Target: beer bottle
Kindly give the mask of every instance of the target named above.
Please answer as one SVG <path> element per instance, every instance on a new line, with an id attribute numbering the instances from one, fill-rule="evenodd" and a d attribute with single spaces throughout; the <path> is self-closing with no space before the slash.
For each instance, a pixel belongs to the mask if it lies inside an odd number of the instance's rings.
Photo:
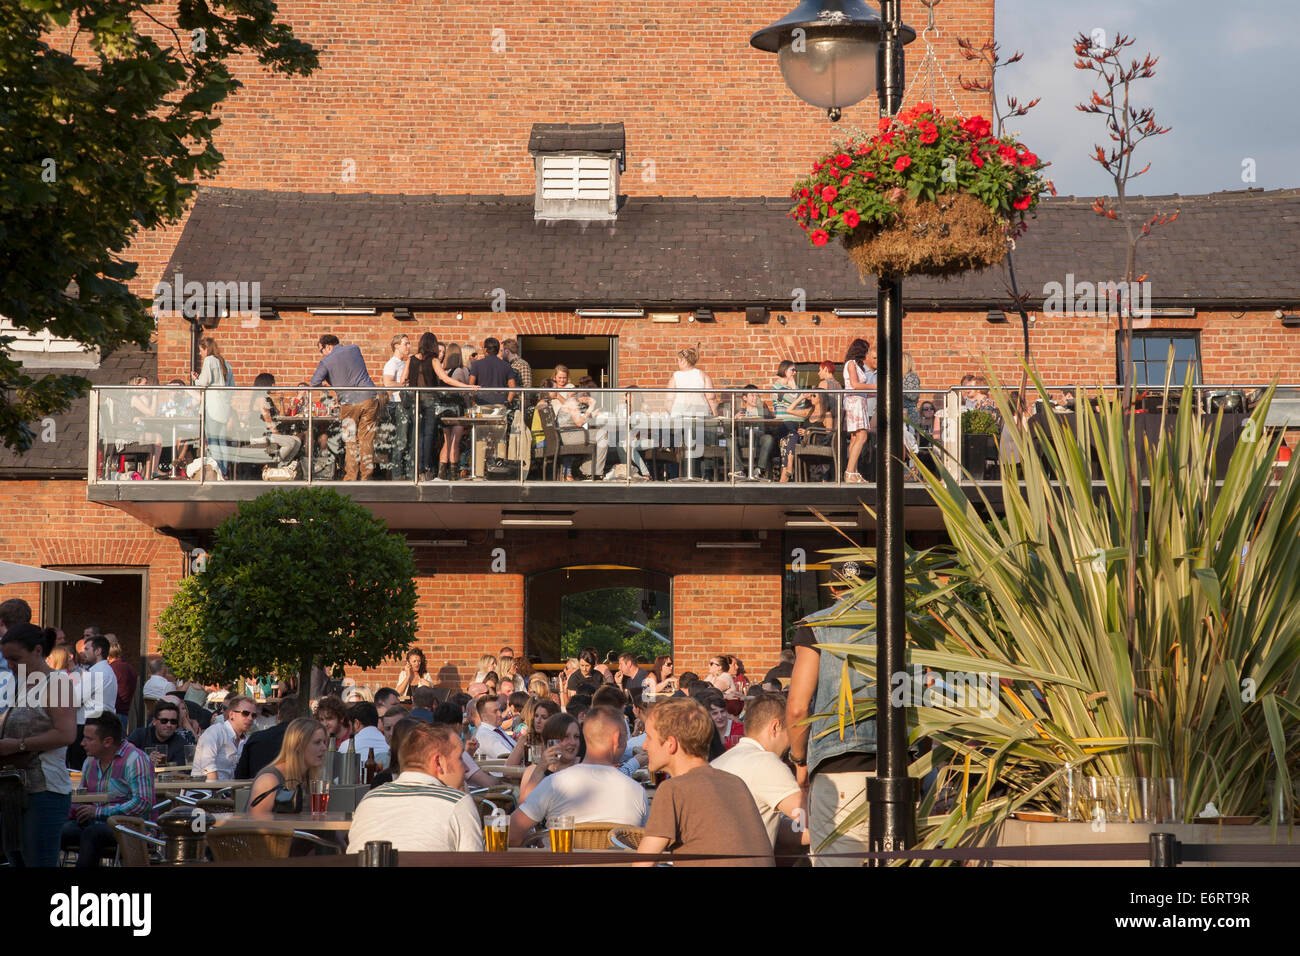
<path id="1" fill-rule="evenodd" d="M 370 747 L 368 752 L 368 756 L 364 766 L 364 774 L 363 783 L 373 785 L 374 780 L 380 771 L 379 765 L 375 759 L 374 748 Z"/>

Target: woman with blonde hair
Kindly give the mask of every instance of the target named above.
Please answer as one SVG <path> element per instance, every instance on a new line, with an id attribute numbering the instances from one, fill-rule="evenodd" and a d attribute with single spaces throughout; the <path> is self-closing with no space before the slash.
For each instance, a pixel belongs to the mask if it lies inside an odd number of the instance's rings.
<path id="1" fill-rule="evenodd" d="M 487 674 L 496 671 L 497 663 L 497 659 L 494 655 L 488 654 L 484 654 L 479 659 L 476 672 L 472 683 L 480 683 L 484 681 Z"/>
<path id="2" fill-rule="evenodd" d="M 551 699 L 551 690 L 549 682 L 545 676 L 539 673 L 535 673 L 530 677 L 527 689 L 530 696 L 539 700 L 547 700 Z"/>
<path id="3" fill-rule="evenodd" d="M 225 448 L 228 442 L 227 436 L 231 414 L 231 393 L 227 390 L 234 386 L 235 382 L 231 366 L 223 357 L 216 339 L 210 335 L 200 338 L 198 349 L 202 363 L 200 371 L 194 374 L 195 387 L 212 390 L 205 395 L 205 437 L 210 448 L 209 456 L 214 459 L 223 478 L 227 476 L 227 465 Z"/>
<path id="4" fill-rule="evenodd" d="M 248 810 L 250 817 L 270 818 L 274 812 L 275 793 L 282 788 L 291 790 L 301 787 L 304 807 L 308 805 L 310 781 L 320 778 L 327 746 L 326 729 L 319 721 L 308 718 L 297 718 L 289 724 L 279 753 L 274 761 L 259 772 L 253 781 Z"/>

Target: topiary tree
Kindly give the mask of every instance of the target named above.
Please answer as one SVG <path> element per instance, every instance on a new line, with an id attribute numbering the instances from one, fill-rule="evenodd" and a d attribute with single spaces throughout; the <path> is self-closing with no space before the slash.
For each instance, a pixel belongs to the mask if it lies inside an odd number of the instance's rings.
<path id="1" fill-rule="evenodd" d="M 178 655 L 188 663 L 195 633 L 215 675 L 297 672 L 300 688 L 309 687 L 312 665 L 373 667 L 405 652 L 415 639 L 414 559 L 403 539 L 388 532 L 385 523 L 347 497 L 324 487 L 269 492 L 244 505 L 217 528 L 206 571 L 187 580 L 158 624 L 167 641 L 177 641 Z M 299 694 L 299 711 L 306 712 L 307 694 Z"/>
<path id="2" fill-rule="evenodd" d="M 170 603 L 158 618 L 158 630 L 163 639 L 160 651 L 165 663 L 178 678 L 203 685 L 228 684 L 241 675 L 222 670 L 204 646 L 205 592 L 201 577 L 196 575 L 185 579 Z"/>

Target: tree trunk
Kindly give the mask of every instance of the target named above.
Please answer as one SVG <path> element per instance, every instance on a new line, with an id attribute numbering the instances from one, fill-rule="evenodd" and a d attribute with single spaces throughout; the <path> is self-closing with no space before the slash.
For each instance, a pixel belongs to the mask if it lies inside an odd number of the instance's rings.
<path id="1" fill-rule="evenodd" d="M 314 658 L 310 656 L 300 663 L 298 678 L 299 691 L 297 696 L 296 717 L 311 717 L 310 704 L 311 680 L 313 668 Z"/>

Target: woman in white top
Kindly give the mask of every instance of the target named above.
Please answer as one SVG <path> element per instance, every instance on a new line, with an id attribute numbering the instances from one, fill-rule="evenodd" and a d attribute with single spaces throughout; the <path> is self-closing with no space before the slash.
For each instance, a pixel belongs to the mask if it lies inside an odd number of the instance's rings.
<path id="1" fill-rule="evenodd" d="M 859 337 L 851 342 L 845 358 L 843 375 L 844 387 L 851 392 L 844 399 L 844 426 L 850 437 L 844 480 L 848 483 L 862 483 L 865 479 L 857 470 L 859 460 L 868 436 L 867 399 L 860 391 L 875 391 L 874 376 L 869 377 L 864 362 L 871 346 Z"/>
<path id="2" fill-rule="evenodd" d="M 71 699 L 67 685 L 59 686 L 59 679 L 51 681 L 50 675 L 54 673 L 45 660 L 45 638 L 40 628 L 27 622 L 10 628 L 0 640 L 5 666 L 25 675 L 44 674 L 45 700 L 34 694 L 37 699 L 27 702 L 38 706 L 11 707 L 3 716 L 4 737 L 0 739 L 0 764 L 27 764 L 32 784 L 25 796 L 26 804 L 22 817 L 21 862 L 16 854 L 10 856 L 10 865 L 53 867 L 57 865 L 63 824 L 69 819 L 72 785 L 66 762 L 67 747 L 77 739 L 74 707 L 53 705 Z"/>
<path id="3" fill-rule="evenodd" d="M 220 474 L 225 478 L 227 469 L 226 452 L 228 423 L 231 416 L 231 394 L 227 389 L 235 384 L 232 370 L 228 362 L 224 360 L 217 342 L 213 336 L 203 336 L 199 343 L 199 352 L 202 363 L 200 371 L 193 376 L 196 387 L 207 389 L 205 404 L 205 434 L 211 457 L 216 461 Z"/>
<path id="4" fill-rule="evenodd" d="M 697 368 L 698 354 L 694 348 L 687 348 L 677 352 L 678 371 L 674 372 L 668 382 L 667 387 L 671 389 L 711 389 L 715 386 L 709 375 L 701 369 Z M 707 415 L 717 415 L 717 397 L 712 392 L 681 392 L 675 396 L 669 413 L 676 417 L 703 417 Z"/>

